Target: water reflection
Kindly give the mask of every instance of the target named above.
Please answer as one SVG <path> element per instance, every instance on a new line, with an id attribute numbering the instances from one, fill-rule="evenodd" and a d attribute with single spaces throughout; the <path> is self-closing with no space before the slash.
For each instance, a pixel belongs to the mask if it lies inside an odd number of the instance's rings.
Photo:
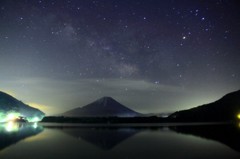
<path id="1" fill-rule="evenodd" d="M 71 136 L 77 139 L 81 139 L 96 146 L 97 147 L 103 150 L 111 150 L 119 144 L 124 141 L 126 141 L 135 135 L 141 132 L 144 132 L 150 128 L 146 128 L 126 127 L 128 128 L 120 127 L 92 127 L 74 127 L 69 128 L 67 127 L 61 127 L 61 131 L 62 131 Z M 234 125 L 228 124 L 230 125 L 202 125 L 188 126 L 190 125 L 182 126 L 177 126 L 151 127 L 150 131 L 164 132 L 168 133 L 169 132 L 175 132 L 186 135 L 193 135 L 196 137 L 200 137 L 205 139 L 212 140 L 216 141 L 225 145 L 236 151 L 240 152 L 240 123 Z"/>
<path id="2" fill-rule="evenodd" d="M 50 159 L 54 158 L 63 159 L 70 159 L 86 158 L 93 159 L 97 158 L 108 159 L 122 159 L 126 158 L 151 159 L 165 158 L 172 159 L 190 158 L 201 159 L 210 159 L 214 158 L 223 159 L 227 158 L 232 159 L 240 159 L 240 153 L 229 148 L 224 145 L 237 149 L 239 147 L 239 129 L 237 125 L 235 127 L 230 125 L 226 126 L 174 126 L 166 127 L 152 126 L 147 125 L 139 127 L 123 126 L 118 127 L 115 125 L 111 127 L 95 125 L 76 125 L 45 126 L 44 132 L 36 136 L 37 140 L 31 140 L 31 142 L 20 142 L 14 146 L 10 146 L 6 151 L 0 151 L 0 159 L 22 158 L 26 159 L 39 158 Z M 19 134 L 22 128 L 20 126 L 19 130 L 9 132 L 7 127 L 1 130 L 6 134 Z M 233 140 L 229 143 L 222 140 L 229 140 L 230 136 L 231 136 Z M 37 125 L 32 125 L 29 129 L 34 130 Z M 8 136 L 8 142 L 14 138 Z M 0 140 L 5 139 L 2 135 Z"/>
<path id="3" fill-rule="evenodd" d="M 0 151 L 3 149 L 24 139 L 37 134 L 43 131 L 43 127 L 37 125 L 37 123 L 24 123 L 12 122 L 8 122 L 6 123 L 1 123 L 0 126 Z"/>
<path id="4" fill-rule="evenodd" d="M 138 133 L 140 130 L 141 129 L 127 128 L 73 128 L 69 129 L 63 129 L 64 132 L 76 138 L 81 139 L 98 147 L 104 150 L 109 150 L 113 148 L 125 140 L 126 140 L 131 137 Z"/>
<path id="5" fill-rule="evenodd" d="M 238 125 L 211 125 L 185 126 L 170 127 L 170 129 L 175 131 L 176 132 L 184 134 L 188 134 L 196 136 L 203 138 L 217 141 L 228 146 L 234 150 L 240 152 L 240 126 L 239 128 L 240 124 L 239 122 Z"/>
<path id="6" fill-rule="evenodd" d="M 187 135 L 192 135 L 206 139 L 213 140 L 226 145 L 236 151 L 240 152 L 240 122 L 236 125 L 211 125 L 179 126 L 159 127 L 155 130 L 164 131 L 168 130 Z M 131 137 L 140 132 L 143 132 L 147 129 L 125 128 L 72 128 L 70 129 L 65 127 L 62 131 L 76 138 L 84 140 L 104 150 L 109 150 L 113 148 L 125 140 L 129 139 Z"/>

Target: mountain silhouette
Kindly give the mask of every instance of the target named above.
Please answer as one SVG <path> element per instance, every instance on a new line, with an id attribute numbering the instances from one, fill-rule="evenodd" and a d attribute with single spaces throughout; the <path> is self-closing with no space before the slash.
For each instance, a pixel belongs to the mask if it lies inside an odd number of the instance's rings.
<path id="1" fill-rule="evenodd" d="M 11 112 L 15 112 L 19 113 L 23 116 L 28 118 L 29 117 L 37 117 L 42 118 L 44 115 L 44 113 L 38 109 L 31 107 L 28 105 L 27 105 L 13 97 L 5 93 L 0 91 L 0 111 L 2 114 L 0 114 L 0 118 L 3 113 L 4 114 L 7 114 Z"/>
<path id="2" fill-rule="evenodd" d="M 220 99 L 212 103 L 200 106 L 186 110 L 179 111 L 174 113 L 169 116 L 169 119 L 173 121 L 184 122 L 210 122 L 229 121 L 233 121 L 237 120 L 237 117 L 240 112 L 240 89 L 239 91 L 233 92 L 226 95 Z"/>
<path id="3" fill-rule="evenodd" d="M 121 117 L 132 117 L 140 115 L 140 113 L 134 111 L 121 104 L 112 98 L 110 97 L 104 97 L 94 101 L 94 102 L 82 107 L 73 109 L 62 114 L 63 116 L 80 117 Z"/>
<path id="4" fill-rule="evenodd" d="M 89 127 L 91 128 L 66 128 L 62 129 L 62 131 L 76 138 L 80 138 L 87 142 L 92 144 L 98 147 L 103 150 L 109 150 L 113 148 L 125 140 L 126 140 L 132 136 L 133 136 L 139 132 L 140 130 L 135 129 L 131 128 L 93 128 Z"/>

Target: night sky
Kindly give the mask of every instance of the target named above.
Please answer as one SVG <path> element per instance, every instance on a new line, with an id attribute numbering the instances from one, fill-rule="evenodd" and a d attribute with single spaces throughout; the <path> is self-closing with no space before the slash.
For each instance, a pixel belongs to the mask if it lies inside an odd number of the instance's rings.
<path id="1" fill-rule="evenodd" d="M 41 109 L 47 114 L 57 114 L 73 108 L 82 106 L 104 96 L 110 96 L 131 108 L 142 113 L 172 112 L 176 110 L 189 108 L 213 101 L 232 91 L 239 90 L 240 84 L 240 1 L 234 0 L 124 0 L 0 0 L 0 90 L 4 91 L 25 102 Z"/>

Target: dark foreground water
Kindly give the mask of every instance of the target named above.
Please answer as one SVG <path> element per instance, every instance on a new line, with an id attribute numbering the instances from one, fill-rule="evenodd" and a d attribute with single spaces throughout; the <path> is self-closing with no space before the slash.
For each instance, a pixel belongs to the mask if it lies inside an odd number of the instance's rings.
<path id="1" fill-rule="evenodd" d="M 157 159 L 161 158 L 172 159 L 186 159 L 190 158 L 197 159 L 240 159 L 240 127 L 237 125 L 214 125 L 178 126 L 138 126 L 83 126 L 71 126 L 47 125 L 43 126 L 35 124 L 19 124 L 9 123 L 0 125 L 0 158 L 3 159 L 96 159 L 100 158 L 105 159 Z"/>

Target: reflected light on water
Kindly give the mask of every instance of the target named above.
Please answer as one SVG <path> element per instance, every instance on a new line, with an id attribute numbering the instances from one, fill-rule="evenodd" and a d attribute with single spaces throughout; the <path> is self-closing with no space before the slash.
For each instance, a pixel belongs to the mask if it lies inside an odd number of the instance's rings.
<path id="1" fill-rule="evenodd" d="M 33 124 L 33 127 L 35 130 L 38 126 L 37 122 L 36 122 Z"/>
<path id="2" fill-rule="evenodd" d="M 8 132 L 14 132 L 18 131 L 19 127 L 17 124 L 12 121 L 11 121 L 5 124 L 5 130 Z"/>

